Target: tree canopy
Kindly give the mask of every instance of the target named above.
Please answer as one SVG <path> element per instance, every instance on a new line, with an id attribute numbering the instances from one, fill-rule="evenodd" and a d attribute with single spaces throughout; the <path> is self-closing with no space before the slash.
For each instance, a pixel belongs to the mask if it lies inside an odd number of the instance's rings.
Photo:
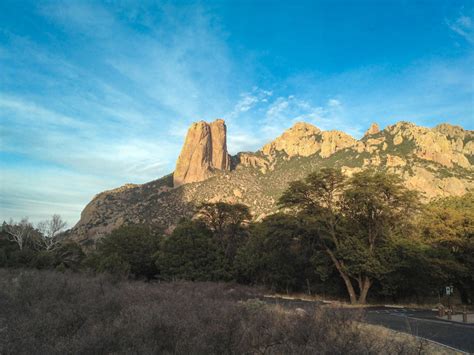
<path id="1" fill-rule="evenodd" d="M 367 170 L 355 174 L 350 178 L 345 177 L 340 170 L 326 168 L 311 174 L 306 179 L 292 183 L 282 196 L 279 202 L 282 207 L 292 211 L 304 219 L 307 231 L 313 235 L 317 246 L 326 252 L 345 284 L 351 303 L 365 303 L 368 292 L 374 281 L 390 271 L 393 265 L 386 261 L 393 248 L 393 239 L 402 237 L 411 227 L 410 218 L 418 209 L 417 194 L 405 188 L 398 177 L 390 173 Z"/>

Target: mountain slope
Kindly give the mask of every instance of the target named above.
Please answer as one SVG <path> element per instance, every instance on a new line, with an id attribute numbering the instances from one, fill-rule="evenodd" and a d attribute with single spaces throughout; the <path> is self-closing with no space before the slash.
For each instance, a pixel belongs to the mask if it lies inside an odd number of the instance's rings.
<path id="1" fill-rule="evenodd" d="M 443 124 L 431 129 L 404 122 L 400 122 L 381 131 L 373 124 L 361 140 L 357 140 L 341 131 L 322 131 L 308 123 L 298 123 L 257 152 L 244 152 L 232 157 L 230 163 L 210 165 L 211 157 L 202 152 L 218 151 L 220 155 L 226 156 L 226 130 L 223 121 L 219 121 L 222 125 L 217 145 L 211 146 L 207 137 L 202 145 L 183 146 L 183 151 L 189 152 L 179 157 L 178 166 L 186 166 L 199 173 L 192 177 L 192 182 L 173 187 L 173 174 L 142 185 L 128 185 L 96 195 L 83 211 L 79 222 L 70 232 L 70 237 L 84 244 L 92 243 L 102 235 L 125 223 L 151 223 L 166 229 L 172 228 L 181 217 L 192 216 L 195 207 L 201 202 L 207 201 L 211 202 L 222 201 L 233 203 L 244 203 L 250 207 L 256 221 L 277 210 L 276 202 L 289 182 L 305 177 L 310 172 L 323 167 L 339 167 L 348 175 L 369 167 L 386 170 L 399 174 L 409 187 L 423 192 L 426 200 L 439 196 L 461 195 L 474 188 L 473 164 L 474 160 L 474 132 L 447 124 Z M 195 156 L 194 151 L 198 152 L 199 159 L 187 158 Z M 207 124 L 199 124 L 204 130 Z"/>

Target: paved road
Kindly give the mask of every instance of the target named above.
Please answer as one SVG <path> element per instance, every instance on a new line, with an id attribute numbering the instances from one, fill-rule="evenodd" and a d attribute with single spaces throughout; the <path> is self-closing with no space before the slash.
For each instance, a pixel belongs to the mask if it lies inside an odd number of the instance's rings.
<path id="1" fill-rule="evenodd" d="M 445 345 L 470 353 L 474 353 L 474 325 L 470 324 L 454 323 L 436 319 L 436 312 L 422 310 L 408 309 L 398 309 L 380 307 L 376 308 L 368 308 L 365 313 L 365 318 L 368 323 L 380 325 L 387 327 L 391 329 L 408 333 L 438 342 Z"/>
<path id="2" fill-rule="evenodd" d="M 474 324 L 470 324 L 454 323 L 436 319 L 436 312 L 428 310 L 420 310 L 405 308 L 370 307 L 363 310 L 362 320 L 371 324 L 380 325 L 394 330 L 407 333 L 418 336 L 443 344 L 468 353 L 474 353 Z M 265 298 L 265 302 L 275 304 L 279 304 L 285 307 L 292 308 L 301 308 L 311 312 L 317 307 L 322 305 L 322 302 L 283 299 Z M 340 311 L 359 312 L 359 310 L 345 308 Z"/>

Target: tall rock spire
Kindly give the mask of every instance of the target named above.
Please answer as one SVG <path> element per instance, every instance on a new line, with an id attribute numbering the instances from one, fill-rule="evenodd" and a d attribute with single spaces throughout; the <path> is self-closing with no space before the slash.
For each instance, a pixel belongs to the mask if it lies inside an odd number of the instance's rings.
<path id="1" fill-rule="evenodd" d="M 192 124 L 188 130 L 184 145 L 179 156 L 173 176 L 173 182 L 175 187 L 179 186 L 186 183 L 202 181 L 210 177 L 214 170 L 230 170 L 230 157 L 227 151 L 226 140 L 226 128 L 224 120 L 218 119 L 211 123 L 201 121 Z"/>
<path id="2" fill-rule="evenodd" d="M 227 151 L 226 138 L 226 126 L 224 120 L 218 119 L 211 123 L 210 124 L 211 135 L 212 151 L 212 164 L 215 169 L 224 170 L 230 170 L 230 157 Z"/>

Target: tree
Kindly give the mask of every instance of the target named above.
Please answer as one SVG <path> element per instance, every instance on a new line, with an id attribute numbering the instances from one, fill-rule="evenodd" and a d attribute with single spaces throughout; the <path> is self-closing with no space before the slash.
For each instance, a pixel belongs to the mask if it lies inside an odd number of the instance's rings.
<path id="1" fill-rule="evenodd" d="M 347 271 L 348 275 L 357 281 L 360 292 L 358 303 L 365 303 L 368 292 L 374 280 L 391 271 L 395 266 L 387 261 L 393 249 L 395 239 L 408 235 L 413 235 L 412 222 L 420 207 L 418 193 L 405 188 L 400 177 L 396 175 L 370 170 L 366 170 L 354 175 L 349 181 L 349 188 L 344 191 L 342 198 L 342 212 L 346 218 L 348 225 L 347 233 L 348 237 L 343 242 L 349 255 L 342 255 L 347 259 L 352 261 Z M 357 251 L 354 258 L 351 249 Z"/>
<path id="2" fill-rule="evenodd" d="M 68 224 L 62 220 L 61 216 L 55 213 L 50 220 L 46 220 L 38 223 L 37 228 L 40 232 L 40 246 L 47 251 L 52 250 L 58 246 L 60 242 L 60 234 L 66 226 Z"/>
<path id="3" fill-rule="evenodd" d="M 117 228 L 98 242 L 96 252 L 89 255 L 85 263 L 100 272 L 107 271 L 113 273 L 128 273 L 128 271 L 137 278 L 144 278 L 151 279 L 156 275 L 157 271 L 154 260 L 154 255 L 158 249 L 160 237 L 158 233 L 148 226 L 138 225 L 128 225 Z"/>
<path id="4" fill-rule="evenodd" d="M 442 198 L 433 201 L 425 206 L 417 221 L 418 226 L 422 240 L 435 249 L 440 256 L 437 259 L 437 263 L 442 267 L 446 274 L 442 280 L 445 286 L 447 282 L 453 283 L 461 293 L 462 300 L 466 303 L 473 303 L 474 297 L 474 193 L 468 193 L 463 196 Z"/>
<path id="5" fill-rule="evenodd" d="M 261 222 L 252 226 L 249 238 L 246 244 L 239 249 L 235 262 L 239 281 L 250 283 L 258 283 L 263 284 L 273 289 L 288 291 L 300 285 L 304 280 L 304 263 L 303 254 L 301 250 L 299 221 L 295 218 L 281 213 L 280 214 L 270 215 Z"/>
<path id="6" fill-rule="evenodd" d="M 8 234 L 10 239 L 17 244 L 21 251 L 32 234 L 33 228 L 27 217 L 26 217 L 22 219 L 17 223 L 11 219 L 8 224 L 4 224 L 3 228 Z"/>
<path id="7" fill-rule="evenodd" d="M 310 174 L 306 179 L 292 183 L 279 200 L 280 206 L 296 213 L 301 217 L 307 232 L 313 236 L 315 247 L 319 248 L 327 254 L 345 284 L 351 303 L 365 303 L 368 292 L 375 279 L 390 271 L 393 266 L 384 261 L 393 245 L 391 239 L 402 234 L 410 228 L 409 218 L 418 206 L 416 193 L 410 191 L 403 187 L 400 179 L 395 175 L 367 170 L 356 174 L 350 179 L 344 177 L 340 170 L 327 168 Z"/>
<path id="8" fill-rule="evenodd" d="M 60 244 L 58 247 L 54 249 L 54 254 L 57 262 L 55 266 L 57 267 L 61 265 L 66 269 L 74 270 L 76 271 L 80 269 L 82 261 L 86 257 L 80 245 L 76 243 L 71 241 L 67 241 Z"/>
<path id="9" fill-rule="evenodd" d="M 215 203 L 204 203 L 199 206 L 196 218 L 206 224 L 206 225 L 213 233 L 219 246 L 223 251 L 226 257 L 232 262 L 235 256 L 237 249 L 244 239 L 244 235 L 242 226 L 251 219 L 251 215 L 247 206 L 242 204 L 230 204 L 222 202 Z"/>
<path id="10" fill-rule="evenodd" d="M 229 265 L 225 261 L 224 256 L 216 243 L 211 230 L 203 223 L 199 221 L 181 221 L 170 236 L 163 240 L 159 251 L 156 255 L 156 264 L 159 270 L 161 277 L 166 280 L 172 280 L 181 279 L 195 281 L 209 281 L 226 280 L 230 279 Z"/>

